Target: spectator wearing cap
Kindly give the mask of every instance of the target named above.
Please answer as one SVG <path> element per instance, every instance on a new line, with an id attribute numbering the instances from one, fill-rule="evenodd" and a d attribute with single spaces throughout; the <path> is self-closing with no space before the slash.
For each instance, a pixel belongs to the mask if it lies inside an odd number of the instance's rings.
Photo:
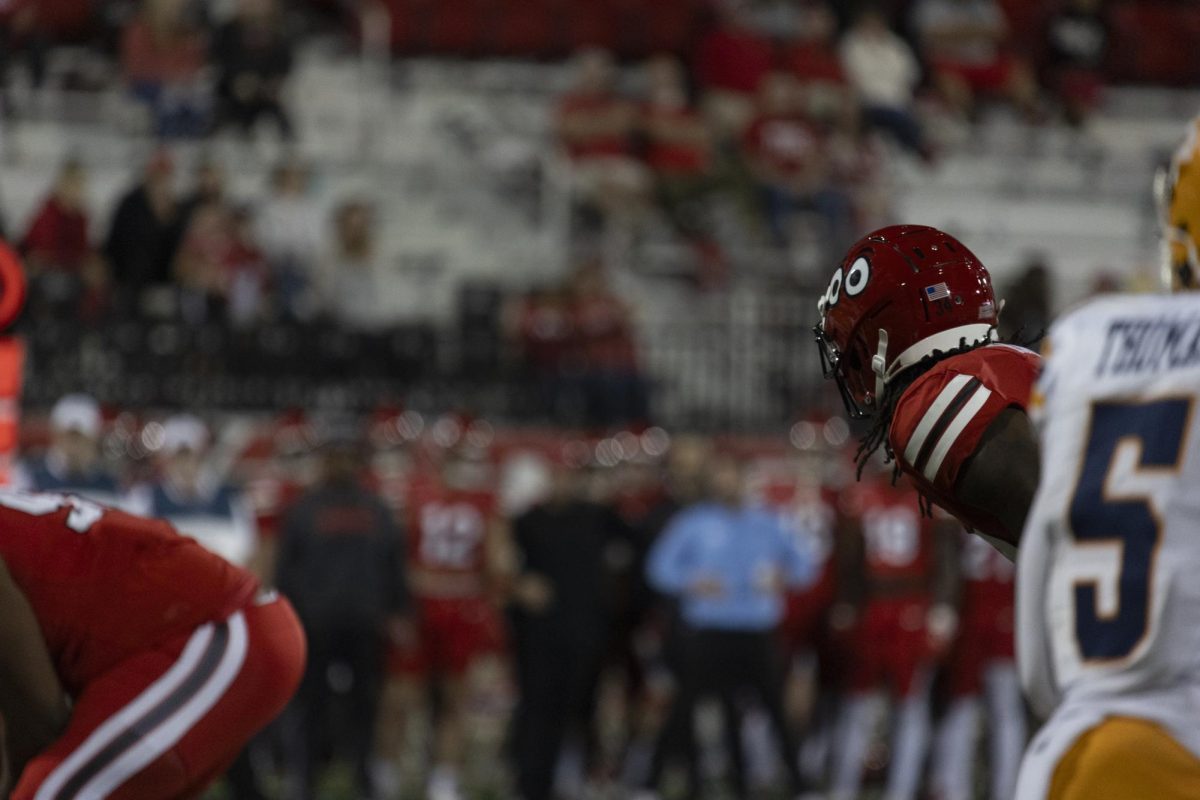
<path id="1" fill-rule="evenodd" d="M 275 585 L 292 600 L 305 629 L 309 645 L 308 668 L 295 702 L 292 728 L 288 732 L 287 759 L 294 784 L 286 796 L 291 800 L 310 800 L 316 791 L 320 762 L 330 747 L 348 753 L 359 797 L 376 797 L 370 768 L 383 675 L 386 640 L 406 645 L 413 636 L 404 566 L 405 551 L 400 533 L 383 499 L 363 485 L 361 476 L 366 467 L 366 449 L 355 433 L 343 425 L 331 430 L 323 454 L 322 478 L 291 507 L 281 525 Z M 330 710 L 341 694 L 346 705 L 345 730 L 332 734 Z"/>
<path id="2" fill-rule="evenodd" d="M 179 532 L 196 540 L 208 549 L 238 566 L 249 566 L 255 553 L 257 532 L 252 509 L 239 490 L 221 480 L 209 459 L 210 435 L 207 426 L 197 417 L 187 414 L 169 417 L 162 425 L 162 445 L 159 451 L 160 478 L 153 483 L 136 487 L 131 493 L 130 508 L 143 515 L 162 518 L 171 523 Z"/>
<path id="3" fill-rule="evenodd" d="M 92 397 L 82 394 L 72 394 L 60 398 L 52 409 L 50 417 L 51 443 L 44 456 L 20 464 L 13 475 L 16 488 L 27 491 L 75 494 L 105 505 L 120 506 L 123 498 L 117 478 L 102 465 L 99 446 L 102 432 L 102 416 L 99 406 Z"/>

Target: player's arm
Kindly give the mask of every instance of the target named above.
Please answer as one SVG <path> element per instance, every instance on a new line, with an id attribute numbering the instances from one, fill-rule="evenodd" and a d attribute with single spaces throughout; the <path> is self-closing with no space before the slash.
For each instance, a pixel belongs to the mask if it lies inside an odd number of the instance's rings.
<path id="1" fill-rule="evenodd" d="M 4 562 L 0 559 L 0 713 L 5 721 L 10 773 L 19 777 L 27 762 L 55 741 L 65 728 L 69 715 L 65 692 L 59 682 L 38 622 L 27 599 L 10 575 Z"/>
<path id="2" fill-rule="evenodd" d="M 1026 412 L 1014 407 L 1002 411 L 989 425 L 973 454 L 964 464 L 960 472 L 957 487 L 957 499 L 962 505 L 978 510 L 995 518 L 1003 528 L 1003 542 L 1017 546 L 1038 485 L 1040 474 L 1040 454 L 1035 432 Z"/>

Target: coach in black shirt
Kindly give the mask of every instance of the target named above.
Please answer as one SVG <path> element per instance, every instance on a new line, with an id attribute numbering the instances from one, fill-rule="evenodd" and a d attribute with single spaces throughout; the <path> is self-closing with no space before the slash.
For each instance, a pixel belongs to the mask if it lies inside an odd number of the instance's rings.
<path id="1" fill-rule="evenodd" d="M 348 431 L 338 431 L 325 447 L 323 480 L 293 506 L 281 526 L 276 586 L 291 599 L 305 627 L 309 649 L 307 672 L 297 697 L 296 710 L 300 723 L 288 751 L 292 777 L 298 784 L 288 800 L 308 800 L 313 793 L 319 757 L 329 743 L 327 712 L 337 689 L 344 688 L 348 707 L 346 741 L 355 770 L 361 798 L 373 798 L 369 768 L 382 677 L 385 637 L 406 627 L 404 615 L 408 605 L 402 539 L 384 502 L 362 485 L 359 478 L 364 465 L 362 444 Z M 345 687 L 333 687 L 331 675 L 345 675 Z"/>
<path id="2" fill-rule="evenodd" d="M 565 469 L 556 469 L 550 497 L 518 518 L 513 525 L 514 541 L 522 567 L 513 591 L 512 623 L 520 696 L 513 727 L 513 747 L 517 765 L 518 786 L 523 800 L 546 800 L 550 797 L 561 744 L 572 724 L 586 723 L 608 636 L 612 607 L 607 594 L 610 557 L 613 547 L 632 538 L 628 527 L 611 508 L 582 500 L 581 473 Z"/>

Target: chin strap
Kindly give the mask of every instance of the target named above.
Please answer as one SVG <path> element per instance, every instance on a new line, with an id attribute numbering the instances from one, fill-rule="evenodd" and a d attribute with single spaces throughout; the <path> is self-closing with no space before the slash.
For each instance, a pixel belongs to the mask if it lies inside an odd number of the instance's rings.
<path id="1" fill-rule="evenodd" d="M 877 399 L 882 396 L 886 385 L 899 373 L 937 351 L 948 351 L 966 344 L 982 344 L 996 340 L 996 330 L 994 326 L 984 323 L 956 327 L 925 338 L 907 348 L 889 364 L 887 360 L 888 334 L 885 329 L 879 329 L 877 354 L 872 357 L 871 366 L 876 377 L 875 386 Z"/>
<path id="2" fill-rule="evenodd" d="M 871 366 L 876 376 L 875 387 L 875 398 L 882 398 L 886 383 L 889 378 L 887 366 L 888 332 L 884 329 L 879 329 L 877 353 L 872 359 Z"/>

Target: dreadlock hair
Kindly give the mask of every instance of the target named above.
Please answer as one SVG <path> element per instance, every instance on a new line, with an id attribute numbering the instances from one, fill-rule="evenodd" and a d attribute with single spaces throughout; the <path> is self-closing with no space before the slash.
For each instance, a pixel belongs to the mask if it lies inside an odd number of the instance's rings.
<path id="1" fill-rule="evenodd" d="M 907 389 L 922 375 L 941 361 L 995 343 L 991 341 L 968 343 L 965 339 L 960 339 L 960 346 L 945 351 L 936 350 L 899 373 L 887 383 L 881 396 L 878 400 L 878 409 L 873 417 L 870 427 L 860 440 L 855 456 L 857 468 L 856 477 L 860 479 L 864 469 L 872 456 L 881 447 L 885 450 L 885 464 L 893 464 L 892 479 L 893 486 L 900 476 L 901 471 L 888 437 L 896 406 Z M 1038 344 L 1044 336 L 1044 330 L 1032 337 L 1025 337 L 1023 329 L 1019 329 L 1002 342 L 1030 349 Z M 926 515 L 931 515 L 932 505 L 928 497 L 921 493 L 921 511 Z"/>

